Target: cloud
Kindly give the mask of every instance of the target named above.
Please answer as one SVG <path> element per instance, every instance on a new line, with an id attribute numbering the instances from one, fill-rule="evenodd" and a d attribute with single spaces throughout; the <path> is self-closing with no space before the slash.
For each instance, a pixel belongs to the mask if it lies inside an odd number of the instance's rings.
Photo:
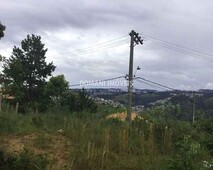
<path id="1" fill-rule="evenodd" d="M 208 89 L 213 89 L 213 82 L 210 82 L 206 84 L 205 88 Z"/>
<path id="2" fill-rule="evenodd" d="M 101 0 L 85 1 L 87 0 L 71 1 L 65 0 L 57 1 L 47 0 L 45 1 L 23 0 L 21 4 L 19 0 L 10 0 L 1 2 L 0 11 L 0 21 L 7 26 L 5 37 L 0 40 L 0 53 L 9 57 L 14 45 L 20 46 L 21 40 L 25 38 L 27 34 L 38 34 L 42 36 L 42 40 L 48 49 L 47 60 L 52 61 L 57 65 L 56 74 L 65 74 L 66 78 L 71 82 L 78 82 L 83 79 L 98 79 L 109 78 L 127 74 L 128 73 L 129 51 L 129 38 L 128 33 L 133 29 L 143 35 L 145 44 L 135 47 L 134 58 L 134 70 L 138 65 L 143 69 L 138 74 L 154 81 L 176 88 L 191 88 L 195 89 L 211 87 L 208 83 L 213 71 L 211 62 L 206 61 L 200 57 L 190 56 L 158 43 L 146 35 L 149 35 L 161 40 L 177 44 L 210 54 L 213 54 L 212 47 L 213 41 L 212 37 L 213 33 L 212 10 L 213 1 L 206 0 L 205 3 L 198 0 L 189 0 L 184 2 L 177 0 L 172 1 L 168 0 L 137 0 L 133 1 L 129 0 L 119 0 L 113 1 Z M 110 48 L 100 48 L 100 44 L 125 35 L 128 35 L 121 40 L 111 41 L 111 45 L 105 46 Z M 87 49 L 91 47 L 95 50 L 84 52 L 75 49 Z M 213 56 L 208 56 L 210 60 L 213 60 Z"/>

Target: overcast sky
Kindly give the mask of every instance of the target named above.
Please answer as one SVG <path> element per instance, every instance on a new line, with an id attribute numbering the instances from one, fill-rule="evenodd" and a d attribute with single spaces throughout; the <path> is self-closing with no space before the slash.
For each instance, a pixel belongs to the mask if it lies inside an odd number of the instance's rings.
<path id="1" fill-rule="evenodd" d="M 129 33 L 132 29 L 139 33 L 144 38 L 144 44 L 135 46 L 134 57 L 134 71 L 138 65 L 142 68 L 135 75 L 148 79 L 176 89 L 194 90 L 207 88 L 213 90 L 213 9 L 213 0 L 123 0 L 80 0 L 76 1 L 72 0 L 62 0 L 58 1 L 54 0 L 0 0 L 0 22 L 7 27 L 5 33 L 5 37 L 0 40 L 0 54 L 9 57 L 15 44 L 20 47 L 20 42 L 29 34 L 41 35 L 46 48 L 48 48 L 47 57 L 48 62 L 52 61 L 57 67 L 53 75 L 64 74 L 70 84 L 77 84 L 82 81 L 107 79 L 127 74 L 128 70 L 130 38 Z M 135 88 L 154 88 L 145 84 L 135 82 Z M 184 46 L 193 50 L 191 50 L 183 48 Z M 197 54 L 196 50 L 202 52 Z"/>

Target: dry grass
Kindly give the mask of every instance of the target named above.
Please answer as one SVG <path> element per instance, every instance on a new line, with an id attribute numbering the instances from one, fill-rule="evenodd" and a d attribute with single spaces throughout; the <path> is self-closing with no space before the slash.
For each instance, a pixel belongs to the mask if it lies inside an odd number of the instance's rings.
<path id="1" fill-rule="evenodd" d="M 127 116 L 127 112 L 120 112 L 118 113 L 111 114 L 107 116 L 106 115 L 106 119 L 116 119 L 120 120 L 124 122 L 125 121 Z M 132 112 L 131 115 L 131 119 L 132 121 L 136 119 L 137 118 L 141 120 L 143 120 L 143 117 L 139 116 L 136 112 Z"/>

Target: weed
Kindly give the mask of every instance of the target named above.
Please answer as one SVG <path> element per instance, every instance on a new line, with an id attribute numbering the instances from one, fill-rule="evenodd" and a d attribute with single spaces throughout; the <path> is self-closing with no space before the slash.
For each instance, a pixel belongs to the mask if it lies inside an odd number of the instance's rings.
<path id="1" fill-rule="evenodd" d="M 0 151 L 0 169 L 9 170 L 17 169 L 26 170 L 45 170 L 46 168 L 50 163 L 46 155 L 42 154 L 36 155 L 33 151 L 26 148 L 23 149 L 23 150 L 16 154 L 11 154 L 5 155 L 3 151 Z"/>

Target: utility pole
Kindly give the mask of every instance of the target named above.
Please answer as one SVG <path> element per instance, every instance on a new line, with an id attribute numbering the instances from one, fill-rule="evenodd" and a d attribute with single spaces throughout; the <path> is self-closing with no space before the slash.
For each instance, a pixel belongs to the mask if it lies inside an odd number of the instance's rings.
<path id="1" fill-rule="evenodd" d="M 193 93 L 193 115 L 192 122 L 194 125 L 195 119 L 195 90 Z"/>
<path id="2" fill-rule="evenodd" d="M 127 116 L 127 120 L 130 121 L 131 121 L 131 117 L 132 105 L 132 98 L 133 82 L 133 60 L 134 50 L 134 46 L 140 44 L 138 43 L 143 44 L 143 40 L 140 38 L 138 33 L 136 33 L 133 29 L 129 35 L 131 36 L 130 47 L 130 52 L 129 67 L 128 84 L 128 99 Z"/>

